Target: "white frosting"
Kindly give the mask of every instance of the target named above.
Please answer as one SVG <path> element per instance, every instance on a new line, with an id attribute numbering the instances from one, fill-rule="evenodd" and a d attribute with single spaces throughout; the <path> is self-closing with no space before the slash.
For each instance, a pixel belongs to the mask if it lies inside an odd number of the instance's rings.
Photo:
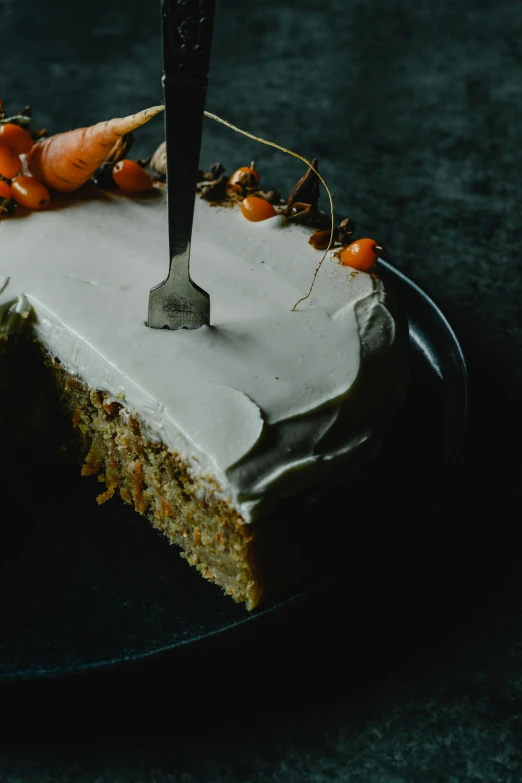
<path id="1" fill-rule="evenodd" d="M 321 255 L 308 244 L 310 230 L 287 223 L 282 215 L 256 224 L 245 220 L 239 208 L 212 207 L 197 197 L 191 259 L 192 278 L 211 294 L 211 326 L 192 331 L 155 330 L 145 327 L 149 289 L 164 279 L 169 264 L 165 197 L 136 200 L 108 193 L 91 200 L 0 221 L 0 336 L 22 330 L 32 309 L 31 329 L 53 356 L 87 384 L 123 401 L 127 411 L 139 416 L 152 439 L 159 439 L 185 460 L 204 491 L 208 476 L 217 480 L 225 496 L 249 522 L 280 493 L 291 492 L 332 469 L 335 462 L 359 458 L 382 418 L 396 402 L 403 384 L 402 344 L 381 283 L 375 276 L 355 272 L 330 257 L 322 265 L 311 297 L 292 312 L 293 305 L 307 291 Z"/>

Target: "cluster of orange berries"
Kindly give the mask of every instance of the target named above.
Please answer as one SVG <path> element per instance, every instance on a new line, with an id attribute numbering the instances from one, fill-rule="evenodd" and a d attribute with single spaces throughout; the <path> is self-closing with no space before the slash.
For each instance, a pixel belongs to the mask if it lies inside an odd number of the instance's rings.
<path id="1" fill-rule="evenodd" d="M 30 153 L 34 143 L 30 133 L 23 126 L 8 122 L 0 125 L 0 214 L 10 213 L 15 204 L 31 210 L 41 210 L 49 204 L 51 196 L 47 187 L 35 177 L 24 174 L 24 165 L 21 157 Z M 125 193 L 137 195 L 152 190 L 153 181 L 149 173 L 134 160 L 127 159 L 117 162 L 112 169 L 112 177 L 117 186 Z"/>
<path id="2" fill-rule="evenodd" d="M 382 249 L 375 240 L 368 238 L 362 238 L 351 243 L 340 250 L 338 256 L 342 264 L 360 271 L 370 271 L 375 265 Z M 277 213 L 272 204 L 258 196 L 247 196 L 241 203 L 242 214 L 250 221 L 258 222 L 274 217 Z M 256 186 L 259 182 L 259 174 L 254 168 L 243 166 L 236 171 L 229 179 L 229 184 L 239 189 L 248 178 Z"/>
<path id="3" fill-rule="evenodd" d="M 20 156 L 29 153 L 33 145 L 33 140 L 29 132 L 20 126 L 13 123 L 0 124 L 0 197 L 3 201 L 4 207 L 0 212 L 6 211 L 15 203 L 32 210 L 43 209 L 50 202 L 50 195 L 48 189 L 40 182 L 34 178 L 23 174 L 23 164 Z"/>
<path id="4" fill-rule="evenodd" d="M 27 209 L 36 210 L 43 209 L 50 202 L 50 195 L 46 186 L 35 178 L 23 174 L 23 164 L 20 156 L 28 154 L 33 146 L 33 140 L 29 132 L 20 126 L 13 123 L 0 124 L 0 208 L 4 204 L 2 211 L 8 211 L 8 206 L 14 202 Z M 153 188 L 153 180 L 149 173 L 136 161 L 129 159 L 122 159 L 112 167 L 112 179 L 121 191 L 130 195 L 144 194 Z M 343 264 L 361 271 L 369 271 L 376 263 L 381 249 L 373 239 L 364 238 L 355 241 L 340 250 L 338 256 Z M 272 204 L 265 199 L 254 195 L 248 195 L 241 202 L 242 213 L 249 221 L 258 222 L 277 216 L 277 212 Z M 243 189 L 245 185 L 256 187 L 260 179 L 259 173 L 252 166 L 239 167 L 229 179 L 229 185 L 239 190 Z"/>

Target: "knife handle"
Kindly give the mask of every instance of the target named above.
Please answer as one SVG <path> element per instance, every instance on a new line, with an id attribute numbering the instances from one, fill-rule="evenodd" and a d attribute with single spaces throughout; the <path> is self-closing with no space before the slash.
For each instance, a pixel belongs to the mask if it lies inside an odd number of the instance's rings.
<path id="1" fill-rule="evenodd" d="M 163 50 L 164 72 L 167 77 L 175 77 L 183 74 L 203 77 L 207 76 L 209 68 L 215 10 L 215 0 L 162 0 L 163 34 Z"/>

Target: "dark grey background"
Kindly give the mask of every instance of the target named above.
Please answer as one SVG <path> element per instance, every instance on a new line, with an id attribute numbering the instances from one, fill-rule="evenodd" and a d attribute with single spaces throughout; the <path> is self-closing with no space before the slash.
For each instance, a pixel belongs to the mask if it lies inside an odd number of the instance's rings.
<path id="1" fill-rule="evenodd" d="M 220 0 L 218 10 L 207 108 L 246 129 L 316 158 L 334 193 L 337 210 L 355 220 L 360 234 L 373 236 L 386 247 L 388 259 L 422 285 L 438 301 L 462 340 L 471 371 L 471 419 L 459 493 L 440 524 L 469 536 L 471 554 L 475 527 L 489 525 L 492 550 L 472 573 L 483 577 L 454 596 L 462 610 L 445 625 L 426 616 L 404 620 L 404 607 L 397 606 L 396 632 L 373 633 L 370 645 L 358 637 L 350 606 L 338 605 L 326 617 L 306 612 L 271 634 L 177 657 L 156 670 L 147 667 L 4 690 L 4 719 L 18 739 L 51 741 L 54 745 L 5 748 L 0 760 L 0 780 L 25 781 L 321 781 L 379 782 L 440 781 L 513 782 L 521 780 L 522 643 L 520 565 L 513 534 L 520 521 L 522 354 L 521 262 L 518 248 L 521 231 L 522 5 L 514 0 L 439 0 L 378 0 L 299 2 Z M 136 111 L 161 100 L 158 2 L 119 0 L 72 3 L 61 0 L 0 0 L 0 93 L 8 108 L 30 103 L 37 124 L 56 131 Z M 256 158 L 264 183 L 287 193 L 303 170 L 299 163 L 206 120 L 202 164 L 222 160 L 229 170 Z M 135 155 L 148 155 L 163 135 L 160 120 L 140 130 Z M 102 737 L 109 743 L 105 748 L 63 744 Z M 230 702 L 227 677 L 244 681 Z M 425 543 L 438 534 L 438 522 L 430 517 Z M 50 718 L 51 706 L 60 710 L 59 720 Z M 95 707 L 97 715 L 89 721 L 86 709 Z M 419 507 L 419 526 L 426 522 Z"/>
<path id="2" fill-rule="evenodd" d="M 259 135 L 276 140 L 308 157 L 316 156 L 333 191 L 337 210 L 353 218 L 360 230 L 385 244 L 390 260 L 427 288 L 443 307 L 465 341 L 471 345 L 480 340 L 481 354 L 488 353 L 488 372 L 498 371 L 507 382 L 522 382 L 521 280 L 517 249 L 520 227 L 520 163 L 522 22 L 519 2 L 476 0 L 408 3 L 404 0 L 325 1 L 320 9 L 315 1 L 259 3 L 221 0 L 218 8 L 207 109 Z M 54 131 L 129 113 L 162 100 L 157 3 L 132 0 L 95 0 L 78 6 L 61 0 L 1 0 L 0 12 L 3 61 L 0 84 L 5 101 L 31 103 L 36 122 Z M 302 173 L 301 163 L 206 120 L 202 164 L 222 160 L 229 169 L 255 157 L 266 183 L 277 183 L 285 193 Z M 162 137 L 161 119 L 141 130 L 135 154 L 147 154 Z"/>

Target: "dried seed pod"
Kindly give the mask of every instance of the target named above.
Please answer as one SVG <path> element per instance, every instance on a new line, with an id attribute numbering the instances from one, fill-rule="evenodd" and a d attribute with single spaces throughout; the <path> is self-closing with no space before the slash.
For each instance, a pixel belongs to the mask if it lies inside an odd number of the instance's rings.
<path id="1" fill-rule="evenodd" d="M 225 172 L 225 168 L 221 162 L 216 162 L 211 165 L 209 171 L 213 175 L 213 179 L 216 180 L 220 178 Z"/>
<path id="2" fill-rule="evenodd" d="M 311 210 L 317 210 L 320 194 L 319 178 L 313 169 L 309 168 L 305 175 L 297 183 L 292 190 L 288 199 L 288 205 L 285 211 L 285 216 L 290 217 L 289 213 L 292 208 L 298 204 L 308 204 Z M 315 170 L 318 170 L 318 163 L 317 159 L 312 159 L 312 165 Z"/>
<path id="3" fill-rule="evenodd" d="M 218 178 L 218 179 L 208 183 L 208 185 L 204 185 L 201 190 L 201 197 L 208 201 L 218 201 L 224 198 L 226 194 L 227 179 L 224 175 Z"/>
<path id="4" fill-rule="evenodd" d="M 321 212 L 312 204 L 294 201 L 291 205 L 289 203 L 283 213 L 289 221 L 304 225 L 320 230 L 329 228 L 331 224 L 331 218 L 326 214 Z"/>
<path id="5" fill-rule="evenodd" d="M 337 241 L 341 244 L 348 244 L 352 241 L 352 237 L 355 231 L 355 224 L 349 219 L 347 218 L 342 220 L 336 230 L 337 236 Z"/>
<path id="6" fill-rule="evenodd" d="M 271 190 L 266 192 L 259 191 L 257 195 L 274 205 L 278 205 L 281 204 L 281 198 L 279 192 L 276 190 Z"/>
<path id="7" fill-rule="evenodd" d="M 284 213 L 288 220 L 292 220 L 295 222 L 306 223 L 307 219 L 310 215 L 312 211 L 312 204 L 298 201 L 294 201 L 293 203 L 289 203 Z"/>

